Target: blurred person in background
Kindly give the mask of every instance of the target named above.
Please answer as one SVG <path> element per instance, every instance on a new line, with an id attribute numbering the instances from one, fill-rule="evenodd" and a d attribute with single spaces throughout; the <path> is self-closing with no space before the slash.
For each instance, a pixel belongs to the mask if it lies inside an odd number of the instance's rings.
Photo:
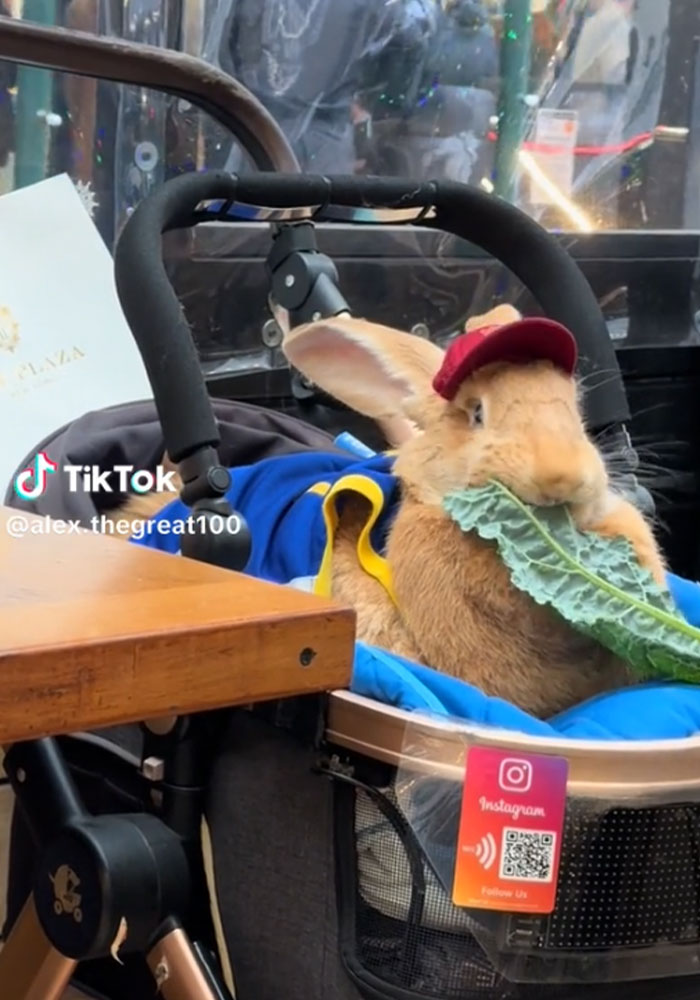
<path id="1" fill-rule="evenodd" d="M 282 128 L 304 171 L 315 173 L 353 173 L 357 164 L 356 126 L 365 118 L 355 99 L 362 87 L 373 86 L 390 63 L 389 89 L 398 95 L 417 64 L 424 60 L 436 27 L 437 0 L 232 0 L 217 9 L 211 22 L 204 56 L 237 79 L 257 97 Z M 237 170 L 242 156 L 234 149 L 225 164 L 227 169 Z"/>
<path id="2" fill-rule="evenodd" d="M 496 110 L 499 66 L 498 43 L 483 0 L 444 0 L 436 6 L 436 28 L 421 61 L 408 68 L 397 85 L 386 87 L 391 70 L 375 72 L 374 87 L 366 86 L 360 100 L 371 116 L 373 141 L 368 144 L 367 164 L 369 172 L 408 176 L 420 179 L 439 177 L 466 182 L 477 180 L 490 170 L 488 163 L 492 153 L 488 139 L 490 120 Z M 387 93 L 401 93 L 402 100 L 387 100 Z M 384 53 L 388 64 L 393 55 L 390 48 Z"/>

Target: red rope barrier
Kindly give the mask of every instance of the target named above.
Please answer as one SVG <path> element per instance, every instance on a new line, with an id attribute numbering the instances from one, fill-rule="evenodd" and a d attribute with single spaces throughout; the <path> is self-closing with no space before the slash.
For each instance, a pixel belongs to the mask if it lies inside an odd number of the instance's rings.
<path id="1" fill-rule="evenodd" d="M 646 132 L 638 135 L 627 141 L 616 144 L 593 146 L 576 146 L 573 151 L 574 155 L 585 156 L 620 155 L 653 141 L 654 136 L 653 132 Z M 571 149 L 541 143 L 525 142 L 521 148 L 530 152 L 555 155 L 569 153 Z M 496 132 L 488 132 L 489 141 L 496 141 L 498 137 Z"/>

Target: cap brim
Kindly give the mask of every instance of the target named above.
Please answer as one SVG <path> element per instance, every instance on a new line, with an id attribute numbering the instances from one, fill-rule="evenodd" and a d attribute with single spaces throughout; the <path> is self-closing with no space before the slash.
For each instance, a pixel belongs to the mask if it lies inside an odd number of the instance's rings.
<path id="1" fill-rule="evenodd" d="M 458 361 L 441 387 L 441 394 L 451 399 L 465 379 L 478 370 L 490 364 L 501 362 L 519 364 L 546 359 L 567 374 L 572 375 L 576 368 L 578 354 L 576 340 L 569 330 L 557 322 L 543 318 L 532 317 L 489 330 L 480 342 L 474 342 Z"/>

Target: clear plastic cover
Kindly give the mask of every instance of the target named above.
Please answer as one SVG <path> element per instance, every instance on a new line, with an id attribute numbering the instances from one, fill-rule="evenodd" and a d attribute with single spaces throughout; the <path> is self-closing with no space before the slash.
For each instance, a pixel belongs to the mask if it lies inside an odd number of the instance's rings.
<path id="1" fill-rule="evenodd" d="M 54 23 L 184 51 L 224 70 L 251 90 L 280 124 L 305 171 L 448 178 L 480 185 L 514 201 L 549 227 L 571 231 L 684 229 L 700 226 L 700 203 L 692 179 L 697 157 L 698 103 L 694 84 L 697 55 L 689 42 L 700 27 L 697 10 L 680 0 L 220 0 L 170 4 L 159 0 L 73 0 L 64 7 L 47 0 L 5 0 L 9 12 L 30 20 Z M 83 141 L 98 141 L 115 113 L 116 203 L 125 211 L 168 175 L 166 167 L 192 112 L 177 99 L 124 87 L 115 108 L 99 108 Z M 47 73 L 21 71 L 17 89 L 6 87 L 19 121 L 38 112 L 61 115 L 60 98 Z M 232 139 L 207 141 L 205 126 L 186 169 L 251 168 Z M 18 159 L 31 155 L 20 132 Z M 20 182 L 27 170 L 18 162 Z"/>

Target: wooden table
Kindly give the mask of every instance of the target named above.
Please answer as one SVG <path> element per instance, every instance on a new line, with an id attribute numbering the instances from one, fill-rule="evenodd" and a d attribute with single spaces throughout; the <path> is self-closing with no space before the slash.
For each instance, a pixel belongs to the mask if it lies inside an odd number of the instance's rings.
<path id="1" fill-rule="evenodd" d="M 69 530 L 60 535 L 53 522 L 0 507 L 0 746 L 36 737 L 96 729 L 112 725 L 349 686 L 356 620 L 352 610 L 288 587 L 276 586 L 201 563 L 128 544 L 125 540 Z"/>

